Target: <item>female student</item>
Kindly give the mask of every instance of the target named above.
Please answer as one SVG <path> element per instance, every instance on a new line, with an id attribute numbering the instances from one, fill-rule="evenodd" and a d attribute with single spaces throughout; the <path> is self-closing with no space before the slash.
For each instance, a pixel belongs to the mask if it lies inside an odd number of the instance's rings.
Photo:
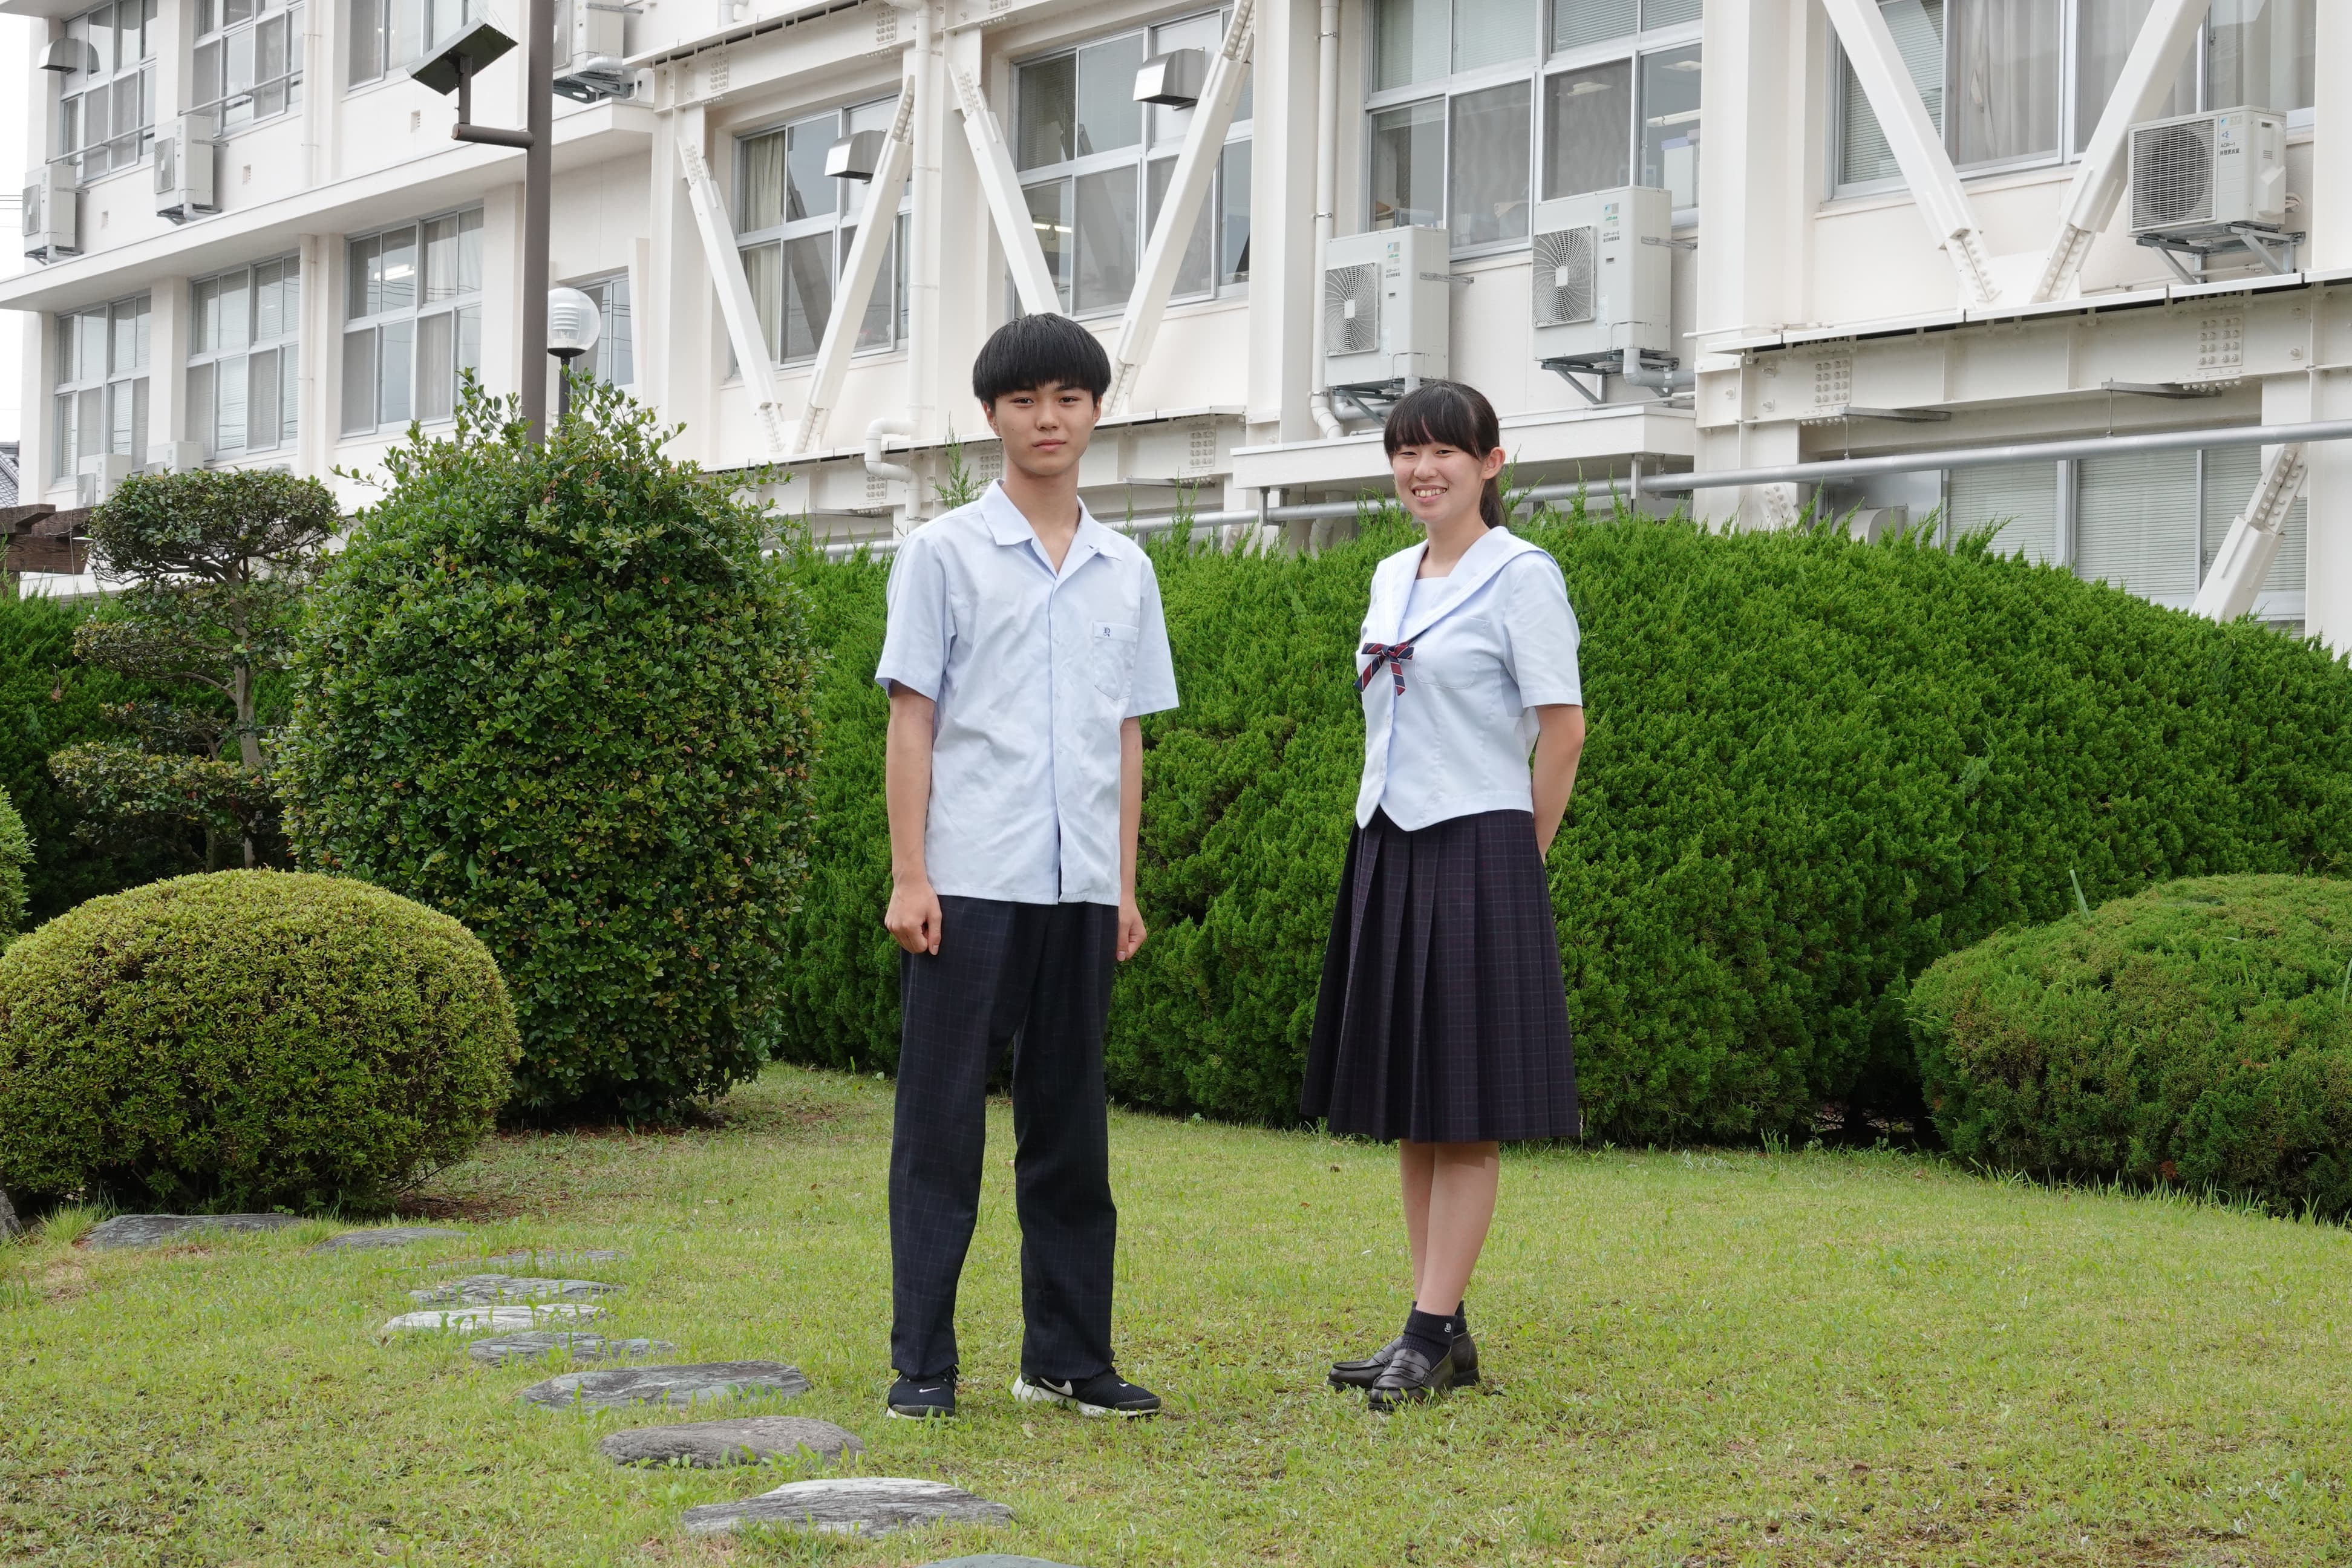
<path id="1" fill-rule="evenodd" d="M 1381 562 L 1375 573 L 1356 668 L 1366 723 L 1366 756 L 1313 1027 L 1301 1109 L 1337 1132 L 1397 1141 L 1415 1300 L 1401 1336 L 1369 1357 L 1333 1365 L 1334 1385 L 1367 1387 L 1372 1409 L 1386 1411 L 1478 1375 L 1462 1300 L 1495 1212 L 1500 1141 L 1571 1137 L 1580 1131 L 1569 1017 L 1544 860 L 1570 798 L 1584 734 L 1575 620 L 1557 563 L 1506 529 L 1497 477 L 1505 460 L 1495 413 L 1484 395 L 1459 383 L 1426 382 L 1394 405 L 1383 435 L 1401 503 L 1425 530 L 1426 541 Z"/>

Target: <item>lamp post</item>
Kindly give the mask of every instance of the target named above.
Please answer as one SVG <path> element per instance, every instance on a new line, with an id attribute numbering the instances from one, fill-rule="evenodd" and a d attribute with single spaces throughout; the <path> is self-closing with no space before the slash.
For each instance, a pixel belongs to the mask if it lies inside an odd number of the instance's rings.
<path id="1" fill-rule="evenodd" d="M 471 124 L 471 91 L 474 74 L 511 49 L 515 41 L 487 23 L 479 25 L 445 45 L 411 70 L 413 79 L 444 94 L 456 93 L 459 110 L 452 139 L 524 150 L 525 184 L 521 271 L 524 281 L 520 362 L 533 367 L 547 349 L 548 322 L 540 294 L 547 277 L 551 184 L 551 137 L 554 0 L 527 0 L 525 27 L 525 129 L 520 132 Z M 543 441 L 546 408 L 544 377 L 525 371 L 520 390 L 521 411 L 530 440 Z"/>
<path id="2" fill-rule="evenodd" d="M 601 335 L 601 312 L 594 300 L 577 289 L 560 287 L 549 291 L 546 300 L 546 353 L 560 363 L 559 426 L 570 417 L 572 362 L 593 349 Z"/>

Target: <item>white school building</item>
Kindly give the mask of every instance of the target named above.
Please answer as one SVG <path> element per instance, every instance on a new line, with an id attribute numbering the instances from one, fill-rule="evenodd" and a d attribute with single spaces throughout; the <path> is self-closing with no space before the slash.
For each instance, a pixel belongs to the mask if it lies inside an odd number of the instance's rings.
<path id="1" fill-rule="evenodd" d="M 47 28 L 26 78 L 25 268 L 0 292 L 26 318 L 19 532 L 51 534 L 137 468 L 260 465 L 331 478 L 346 498 L 412 422 L 446 423 L 463 369 L 501 392 L 519 385 L 523 300 L 559 283 L 585 290 L 603 310 L 601 342 L 580 364 L 684 425 L 677 449 L 712 468 L 787 468 L 774 499 L 832 538 L 889 538 L 936 514 L 951 441 L 983 479 L 997 462 L 968 383 L 976 347 L 1013 311 L 1062 310 L 1100 333 L 1118 375 L 1082 479 L 1107 522 L 1194 510 L 1297 531 L 1386 479 L 1377 416 L 1416 377 L 1450 374 L 1493 398 L 1522 485 L 1584 484 L 1752 528 L 1787 523 L 1808 503 L 1858 509 L 1857 528 L 2006 520 L 2011 544 L 2171 605 L 2255 614 L 2352 648 L 2352 444 L 2311 427 L 2352 420 L 2352 5 L 2337 0 L 558 0 L 550 275 L 522 276 L 523 152 L 452 140 L 457 103 L 411 73 L 483 25 L 519 35 L 523 0 L 0 0 Z M 515 47 L 478 77 L 473 121 L 522 127 L 524 51 Z"/>

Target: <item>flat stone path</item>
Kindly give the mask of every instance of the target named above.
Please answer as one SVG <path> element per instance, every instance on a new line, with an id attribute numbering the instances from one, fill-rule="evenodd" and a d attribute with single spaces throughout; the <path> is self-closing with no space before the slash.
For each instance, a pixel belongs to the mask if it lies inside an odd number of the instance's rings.
<path id="1" fill-rule="evenodd" d="M 488 1365 L 500 1365 L 509 1362 L 541 1359 L 562 1350 L 574 1362 L 614 1361 L 669 1353 L 677 1348 L 668 1342 L 642 1338 L 613 1339 L 589 1333 L 531 1331 L 479 1340 L 467 1346 L 471 1359 Z"/>
<path id="2" fill-rule="evenodd" d="M 615 1292 L 621 1288 L 608 1283 L 582 1279 L 486 1274 L 471 1276 L 436 1287 L 409 1290 L 410 1299 L 423 1304 L 494 1305 L 511 1301 L 589 1300 Z"/>
<path id="3" fill-rule="evenodd" d="M 887 1478 L 842 1478 L 793 1482 L 742 1501 L 698 1506 L 684 1510 L 683 1526 L 691 1534 L 730 1532 L 747 1524 L 779 1524 L 819 1532 L 879 1535 L 903 1528 L 937 1523 L 1007 1523 L 1013 1516 L 1010 1509 L 944 1483 L 922 1479 Z"/>
<path id="4" fill-rule="evenodd" d="M 772 1415 L 678 1425 L 640 1427 L 612 1434 L 600 1440 L 599 1448 L 611 1460 L 622 1465 L 682 1463 L 698 1468 L 719 1468 L 749 1464 L 804 1450 L 828 1464 L 865 1450 L 860 1439 L 837 1425 L 813 1418 Z"/>
<path id="5" fill-rule="evenodd" d="M 583 1320 L 601 1315 L 600 1307 L 572 1303 L 556 1303 L 541 1305 L 458 1307 L 411 1312 L 395 1317 L 383 1325 L 383 1332 L 466 1331 L 516 1331 L 530 1330 L 551 1321 Z"/>
<path id="6" fill-rule="evenodd" d="M 461 1237 L 463 1232 L 444 1227 L 424 1226 L 393 1226 L 347 1231 L 320 1243 L 310 1249 L 314 1253 L 328 1253 L 352 1250 L 366 1250 L 396 1247 L 437 1238 Z"/>
<path id="7" fill-rule="evenodd" d="M 625 1260 L 629 1255 L 624 1251 L 596 1248 L 579 1250 L 521 1250 L 478 1258 L 467 1258 L 428 1266 L 436 1272 L 459 1268 L 554 1269 L 572 1269 L 590 1265 Z"/>
<path id="8" fill-rule="evenodd" d="M 777 1362 L 749 1361 L 614 1369 L 562 1374 L 524 1389 L 521 1399 L 552 1409 L 575 1405 L 608 1410 L 649 1403 L 678 1407 L 744 1395 L 772 1394 L 789 1398 L 807 1393 L 813 1385 L 799 1369 Z"/>
<path id="9" fill-rule="evenodd" d="M 82 1240 L 82 1245 L 98 1250 L 161 1245 L 204 1232 L 253 1233 L 275 1231 L 307 1223 L 299 1216 L 272 1214 L 210 1215 L 120 1215 L 95 1226 Z"/>
<path id="10" fill-rule="evenodd" d="M 923 1568 L 1070 1568 L 1066 1565 L 1024 1556 L 996 1553 L 987 1553 L 939 1561 Z"/>

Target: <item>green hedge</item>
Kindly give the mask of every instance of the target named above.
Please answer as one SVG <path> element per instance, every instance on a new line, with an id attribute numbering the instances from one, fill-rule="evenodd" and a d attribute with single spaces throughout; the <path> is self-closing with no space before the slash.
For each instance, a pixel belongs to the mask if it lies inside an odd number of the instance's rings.
<path id="1" fill-rule="evenodd" d="M 26 907 L 26 868 L 33 858 L 33 846 L 20 815 L 16 810 L 5 789 L 0 787 L 0 951 L 4 951 L 20 930 Z"/>
<path id="2" fill-rule="evenodd" d="M 508 994 L 488 950 L 457 921 L 359 882 L 263 870 L 183 877 L 92 900 L 20 939 L 0 957 L 0 1189 L 51 1196 L 83 1191 L 132 1207 L 377 1207 L 422 1172 L 462 1158 L 487 1128 L 508 1093 L 519 1040 Z"/>
<path id="3" fill-rule="evenodd" d="M 1581 623 L 1590 737 L 1575 802 L 1550 859 L 1589 1127 L 1616 1140 L 1739 1139 L 1802 1126 L 1823 1100 L 1916 1104 L 1904 988 L 1931 961 L 2009 924 L 2055 916 L 2071 901 L 2070 867 L 2101 897 L 2187 873 L 2331 868 L 2352 854 L 2352 674 L 2320 650 L 2249 624 L 2219 627 L 2047 568 L 1906 539 L 1857 546 L 1828 531 L 1717 536 L 1683 523 L 1575 518 L 1532 531 L 1561 562 Z M 1154 935 L 1120 977 L 1108 1053 L 1115 1093 L 1142 1106 L 1273 1122 L 1290 1121 L 1362 746 L 1349 655 L 1375 562 L 1412 537 L 1391 522 L 1312 559 L 1240 557 L 1154 544 L 1184 706 L 1149 721 L 1140 900 Z M 886 572 L 869 562 L 799 565 L 833 662 L 820 685 L 819 852 L 797 942 L 782 1050 L 803 1060 L 892 1062 L 897 1022 L 892 950 L 878 923 L 887 888 L 879 763 L 886 701 L 871 683 Z"/>
<path id="4" fill-rule="evenodd" d="M 2352 1212 L 2352 881 L 2281 875 L 2179 879 L 2052 924 L 2005 931 L 1936 963 L 1915 983 L 1910 999 L 1923 1083 L 1937 1126 L 1955 1154 L 1979 1163 L 2054 1176 L 2115 1177 L 2215 1190 L 2332 1216 Z"/>

